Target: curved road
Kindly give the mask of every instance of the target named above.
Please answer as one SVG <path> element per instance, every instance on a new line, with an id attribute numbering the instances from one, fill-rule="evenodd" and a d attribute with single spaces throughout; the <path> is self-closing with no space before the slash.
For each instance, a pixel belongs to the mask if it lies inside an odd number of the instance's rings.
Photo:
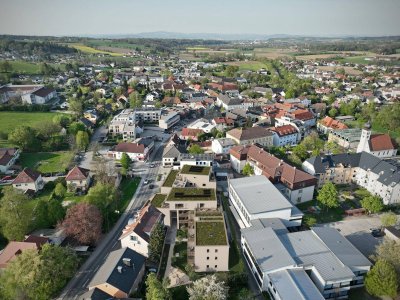
<path id="1" fill-rule="evenodd" d="M 128 221 L 132 216 L 134 212 L 141 208 L 146 201 L 149 200 L 154 193 L 154 191 L 149 189 L 149 185 L 143 185 L 144 179 L 150 179 L 154 182 L 157 176 L 161 160 L 163 148 L 163 143 L 157 143 L 153 152 L 150 156 L 149 162 L 153 162 L 156 163 L 156 167 L 147 169 L 145 173 L 141 172 L 142 179 L 134 196 L 125 211 L 111 230 L 107 234 L 75 275 L 70 281 L 64 289 L 58 299 L 77 299 L 82 294 L 87 291 L 88 285 L 98 269 L 103 263 L 110 252 L 119 248 L 120 246 L 119 238 Z"/>

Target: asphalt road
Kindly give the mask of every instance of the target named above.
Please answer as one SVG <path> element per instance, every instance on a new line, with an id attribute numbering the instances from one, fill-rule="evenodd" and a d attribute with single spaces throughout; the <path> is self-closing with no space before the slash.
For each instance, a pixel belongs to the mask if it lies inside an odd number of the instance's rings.
<path id="1" fill-rule="evenodd" d="M 148 185 L 144 185 L 143 183 L 145 179 L 152 179 L 153 183 L 157 176 L 162 156 L 163 144 L 157 143 L 153 152 L 150 156 L 149 162 L 153 162 L 157 165 L 153 168 L 146 168 L 147 172 L 141 172 L 140 175 L 142 179 L 136 192 L 126 210 L 121 216 L 110 232 L 107 234 L 75 275 L 64 289 L 58 299 L 77 299 L 82 294 L 87 291 L 88 285 L 98 269 L 103 263 L 110 252 L 119 248 L 120 246 L 119 238 L 123 229 L 126 225 L 128 221 L 132 216 L 134 212 L 141 208 L 146 201 L 150 199 L 157 189 L 150 190 Z"/>

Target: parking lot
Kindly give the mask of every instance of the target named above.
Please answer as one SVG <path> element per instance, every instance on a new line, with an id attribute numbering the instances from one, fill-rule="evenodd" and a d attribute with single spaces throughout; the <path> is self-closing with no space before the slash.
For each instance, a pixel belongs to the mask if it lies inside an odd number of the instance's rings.
<path id="1" fill-rule="evenodd" d="M 372 236 L 370 228 L 378 228 L 382 225 L 378 216 L 364 216 L 362 217 L 350 217 L 345 219 L 341 221 L 323 224 L 318 226 L 325 226 L 332 227 L 337 229 L 359 250 L 367 257 L 375 253 L 375 248 L 383 241 L 383 237 L 376 237 Z"/>

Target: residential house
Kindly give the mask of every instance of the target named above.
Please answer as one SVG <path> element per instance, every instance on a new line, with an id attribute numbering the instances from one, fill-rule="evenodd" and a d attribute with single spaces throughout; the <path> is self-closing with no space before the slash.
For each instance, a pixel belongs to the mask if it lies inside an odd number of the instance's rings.
<path id="1" fill-rule="evenodd" d="M 57 97 L 57 92 L 53 89 L 51 88 L 41 87 L 32 91 L 28 92 L 21 95 L 22 102 L 26 104 L 44 104 L 48 103 L 52 99 Z"/>
<path id="2" fill-rule="evenodd" d="M 108 152 L 108 156 L 117 160 L 121 159 L 123 153 L 125 153 L 129 156 L 131 160 L 136 161 L 143 161 L 147 160 L 148 157 L 154 147 L 154 141 L 152 141 L 152 143 L 148 145 L 146 145 L 142 143 L 120 143 L 115 146 L 112 147 Z"/>
<path id="3" fill-rule="evenodd" d="M 216 117 L 210 122 L 220 131 L 224 131 L 233 127 L 234 125 L 234 121 L 231 119 L 227 117 Z"/>
<path id="4" fill-rule="evenodd" d="M 149 253 L 148 246 L 150 241 L 150 237 L 155 227 L 159 224 L 163 225 L 163 221 L 164 217 L 162 213 L 157 209 L 149 203 L 148 203 L 135 215 L 133 220 L 123 229 L 121 237 L 119 239 L 123 248 L 128 247 L 146 257 L 149 257 Z"/>
<path id="5" fill-rule="evenodd" d="M 190 129 L 198 129 L 202 131 L 204 133 L 210 133 L 215 127 L 216 126 L 212 124 L 207 121 L 208 120 L 202 119 L 198 119 L 193 122 L 187 125 L 187 128 Z"/>
<path id="6" fill-rule="evenodd" d="M 256 143 L 266 147 L 273 147 L 273 133 L 269 129 L 261 127 L 252 127 L 250 128 L 236 128 L 231 130 L 226 133 L 226 137 L 231 139 L 235 141 L 238 145 L 256 144 Z"/>
<path id="7" fill-rule="evenodd" d="M 181 153 L 178 148 L 178 147 L 174 145 L 172 145 L 164 147 L 162 158 L 162 166 L 165 167 L 173 167 L 176 163 L 179 167 L 179 160 L 178 162 Z"/>
<path id="8" fill-rule="evenodd" d="M 327 134 L 331 131 L 334 130 L 339 130 L 348 129 L 347 125 L 343 123 L 328 116 L 325 117 L 317 123 L 317 130 L 322 133 Z"/>
<path id="9" fill-rule="evenodd" d="M 181 132 L 180 139 L 185 140 L 199 141 L 198 140 L 198 136 L 204 133 L 205 132 L 201 129 L 195 128 L 190 128 L 184 127 Z"/>
<path id="10" fill-rule="evenodd" d="M 273 133 L 273 145 L 276 147 L 288 146 L 292 146 L 296 145 L 298 141 L 298 137 L 299 133 L 297 128 L 291 125 L 285 125 L 277 127 L 272 128 L 270 129 Z"/>
<path id="11" fill-rule="evenodd" d="M 67 184 L 68 190 L 76 192 L 86 192 L 88 189 L 91 181 L 90 170 L 81 167 L 75 166 L 70 170 L 65 178 Z"/>
<path id="12" fill-rule="evenodd" d="M 217 98 L 216 105 L 216 106 L 224 108 L 227 111 L 231 111 L 235 109 L 246 109 L 254 105 L 253 104 L 252 102 L 248 102 L 243 99 L 239 98 L 232 98 L 225 94 L 219 94 Z"/>
<path id="13" fill-rule="evenodd" d="M 230 158 L 232 169 L 236 171 L 237 173 L 241 173 L 243 169 L 247 162 L 247 157 L 248 151 L 252 145 L 247 145 L 243 146 L 241 145 L 237 145 L 239 146 L 234 146 L 230 149 L 229 154 L 230 152 Z"/>
<path id="14" fill-rule="evenodd" d="M 26 168 L 24 170 L 19 173 L 12 183 L 13 187 L 22 191 L 26 192 L 29 190 L 36 192 L 44 188 L 44 182 L 42 177 L 40 173 L 34 170 L 33 170 Z"/>
<path id="15" fill-rule="evenodd" d="M 14 165 L 20 154 L 20 150 L 17 148 L 0 148 L 0 173 L 1 173 L 5 174 L 9 172 L 10 168 Z"/>
<path id="16" fill-rule="evenodd" d="M 122 298 L 129 298 L 130 295 L 137 290 L 145 272 L 145 262 L 146 258 L 144 256 L 129 248 L 122 248 L 117 250 L 112 251 L 98 270 L 89 284 L 89 290 L 97 288 L 112 297 L 121 299 Z"/>
<path id="17" fill-rule="evenodd" d="M 212 166 L 215 155 L 206 153 L 202 154 L 197 154 L 181 153 L 180 158 L 180 167 L 181 169 L 184 165 L 201 166 L 208 166 L 208 167 Z"/>
<path id="18" fill-rule="evenodd" d="M 229 186 L 229 200 L 235 210 L 235 216 L 241 228 L 252 226 L 250 221 L 262 218 L 281 218 L 286 227 L 293 227 L 300 226 L 302 222 L 303 213 L 283 196 L 281 192 L 264 176 L 258 175 L 259 176 L 246 177 L 234 179 L 230 179 L 228 182 Z"/>
<path id="19" fill-rule="evenodd" d="M 178 112 L 174 111 L 164 111 L 166 110 L 162 111 L 159 121 L 159 127 L 165 130 L 168 130 L 180 121 L 180 116 Z"/>
<path id="20" fill-rule="evenodd" d="M 212 140 L 212 152 L 216 154 L 228 154 L 231 148 L 232 147 L 236 145 L 236 142 L 233 140 L 229 138 L 219 138 L 221 139 L 216 139 Z"/>
<path id="21" fill-rule="evenodd" d="M 114 137 L 118 135 L 122 135 L 124 141 L 132 140 L 136 140 L 137 128 L 137 124 L 135 113 L 132 109 L 124 109 L 118 115 L 114 116 L 109 125 L 108 130 L 109 134 Z"/>
<path id="22" fill-rule="evenodd" d="M 99 118 L 99 116 L 96 110 L 92 109 L 94 110 L 88 110 L 84 112 L 84 118 L 85 118 L 91 122 L 91 123 L 96 124 Z"/>

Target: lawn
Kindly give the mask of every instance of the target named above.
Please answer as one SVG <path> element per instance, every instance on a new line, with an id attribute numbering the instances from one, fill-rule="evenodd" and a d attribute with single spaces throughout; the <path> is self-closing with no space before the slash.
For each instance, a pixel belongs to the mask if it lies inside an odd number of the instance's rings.
<path id="1" fill-rule="evenodd" d="M 170 193 L 167 198 L 167 201 L 211 201 L 216 200 L 216 198 L 215 189 L 193 188 L 172 188 L 172 189 Z"/>
<path id="2" fill-rule="evenodd" d="M 119 188 L 120 188 L 121 192 L 121 199 L 119 204 L 119 208 L 120 212 L 124 212 L 126 208 L 136 191 L 138 187 L 141 180 L 141 178 L 140 177 L 136 177 L 132 179 L 126 178 L 123 179 Z"/>
<path id="3" fill-rule="evenodd" d="M 349 57 L 343 58 L 343 62 L 347 63 L 360 64 L 373 64 L 374 62 L 374 60 L 366 60 L 364 59 L 369 57 L 367 56 L 351 56 L 353 57 Z"/>
<path id="4" fill-rule="evenodd" d="M 232 65 L 237 66 L 239 67 L 239 71 L 246 70 L 258 71 L 259 70 L 263 68 L 267 69 L 267 65 L 261 62 L 257 61 L 239 61 L 237 62 L 228 62 L 227 65 Z"/>
<path id="5" fill-rule="evenodd" d="M 210 171 L 210 167 L 194 166 L 188 165 L 184 165 L 181 170 L 181 174 L 186 174 L 197 175 L 195 174 L 202 175 L 208 175 Z"/>
<path id="6" fill-rule="evenodd" d="M 107 54 L 111 56 L 122 56 L 124 55 L 120 53 L 110 52 L 104 51 L 93 48 L 82 44 L 70 44 L 68 45 L 84 53 L 93 54 Z"/>
<path id="7" fill-rule="evenodd" d="M 37 170 L 42 173 L 64 172 L 67 168 L 71 161 L 73 157 L 73 153 L 68 151 L 62 151 L 58 152 L 50 152 L 28 153 L 22 153 L 19 159 L 22 166 Z"/>
<path id="8" fill-rule="evenodd" d="M 37 74 L 41 74 L 40 69 L 40 64 L 23 61 L 17 61 L 9 61 L 12 67 L 12 72 L 14 72 L 20 74 L 32 74 L 30 75 Z M 50 65 L 54 68 L 58 68 L 61 70 L 65 70 L 65 65 L 61 64 L 48 64 Z"/>
<path id="9" fill-rule="evenodd" d="M 53 119 L 59 113 L 43 112 L 8 112 L 2 111 L 0 114 L 0 131 L 7 133 L 11 132 L 14 128 L 20 125 L 33 126 L 39 124 L 44 121 L 48 121 Z"/>
<path id="10" fill-rule="evenodd" d="M 321 206 L 317 201 L 313 200 L 311 201 L 306 202 L 296 205 L 305 215 L 305 216 L 309 216 L 314 217 L 317 221 L 317 223 L 327 223 L 332 222 L 339 221 L 343 219 L 344 211 L 340 206 L 336 208 L 326 208 Z M 322 209 L 318 212 L 311 212 L 307 209 L 312 206 L 318 206 Z"/>
<path id="11" fill-rule="evenodd" d="M 185 267 L 187 263 L 187 242 L 181 242 L 175 244 L 173 254 L 174 252 L 172 259 L 171 264 L 172 262 L 172 266 L 180 269 L 185 272 Z M 179 256 L 176 256 L 177 253 L 179 253 Z"/>

